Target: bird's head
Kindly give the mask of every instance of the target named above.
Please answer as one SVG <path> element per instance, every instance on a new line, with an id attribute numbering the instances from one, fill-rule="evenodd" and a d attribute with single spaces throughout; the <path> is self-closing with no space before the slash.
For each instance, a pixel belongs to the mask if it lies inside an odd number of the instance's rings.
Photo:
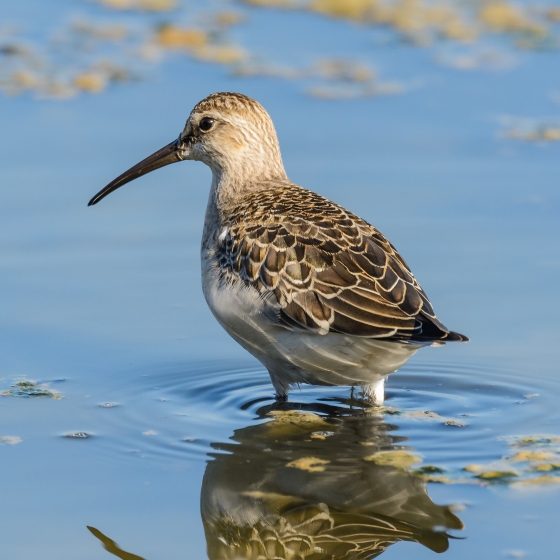
<path id="1" fill-rule="evenodd" d="M 183 130 L 177 139 L 135 165 L 110 183 L 92 198 L 88 205 L 93 205 L 121 186 L 139 177 L 164 166 L 184 160 L 202 161 L 211 168 L 215 178 L 219 181 L 225 177 L 230 181 L 245 183 L 275 178 L 285 178 L 278 140 L 272 120 L 264 108 L 256 101 L 242 94 L 227 92 L 212 94 L 201 101 L 193 108 Z"/>

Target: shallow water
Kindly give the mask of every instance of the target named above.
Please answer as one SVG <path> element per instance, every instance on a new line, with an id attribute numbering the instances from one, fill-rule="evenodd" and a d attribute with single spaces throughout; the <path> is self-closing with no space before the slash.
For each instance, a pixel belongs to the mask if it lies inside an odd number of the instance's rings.
<path id="1" fill-rule="evenodd" d="M 374 30 L 307 13 L 258 9 L 235 3 L 248 22 L 231 31 L 234 40 L 279 65 L 312 65 L 318 58 L 343 57 L 377 67 L 382 78 L 407 85 L 399 95 L 326 101 L 304 94 L 312 82 L 259 77 L 234 78 L 226 68 L 174 55 L 146 68 L 143 81 L 111 86 L 105 93 L 64 100 L 36 100 L 32 94 L 0 98 L 4 134 L 0 140 L 3 203 L 0 207 L 2 309 L 0 347 L 1 550 L 6 558 L 80 559 L 125 558 L 207 558 L 231 558 L 248 540 L 238 521 L 257 518 L 276 528 L 275 546 L 296 547 L 282 520 L 297 528 L 297 546 L 329 546 L 338 559 L 358 548 L 368 557 L 427 559 L 447 548 L 446 558 L 556 558 L 560 448 L 557 315 L 560 302 L 555 282 L 560 263 L 559 143 L 503 137 L 510 123 L 525 117 L 531 125 L 560 119 L 558 50 L 515 50 L 511 38 L 490 36 L 481 44 L 512 56 L 512 65 L 463 71 L 437 63 L 457 47 L 442 42 L 421 49 L 387 37 L 388 30 Z M 194 103 L 215 90 L 239 90 L 261 100 L 276 122 L 289 177 L 355 211 L 379 227 L 407 259 L 446 325 L 471 337 L 472 343 L 425 349 L 388 381 L 386 408 L 368 410 L 344 388 L 295 388 L 288 403 L 275 405 L 266 372 L 225 335 L 207 310 L 199 286 L 198 246 L 210 175 L 201 163 L 172 166 L 123 188 L 94 208 L 85 207 L 90 197 L 117 174 L 175 137 Z M 206 8 L 188 6 L 185 12 L 162 15 L 112 12 L 92 3 L 29 0 L 2 6 L 2 22 L 19 25 L 28 43 L 37 45 L 76 17 L 141 26 L 175 18 L 187 23 Z M 260 525 L 257 540 L 268 535 Z"/>
<path id="2" fill-rule="evenodd" d="M 406 366 L 390 385 L 385 409 L 367 409 L 340 388 L 301 388 L 288 403 L 274 403 L 266 373 L 258 367 L 207 362 L 197 366 L 171 365 L 120 371 L 118 378 L 51 380 L 49 387 L 60 392 L 61 399 L 6 397 L 2 401 L 4 416 L 23 441 L 4 455 L 5 499 L 13 513 L 4 520 L 14 558 L 24 558 L 39 550 L 49 558 L 79 553 L 81 557 L 99 557 L 83 528 L 92 526 L 127 550 L 142 557 L 203 557 L 206 542 L 211 559 L 225 557 L 223 542 L 245 543 L 249 536 L 234 524 L 257 515 L 273 526 L 285 518 L 298 530 L 293 518 L 321 516 L 329 529 L 303 526 L 298 532 L 319 541 L 329 538 L 353 543 L 364 530 L 367 537 L 358 540 L 360 549 L 380 552 L 394 543 L 404 543 L 386 552 L 401 557 L 405 543 L 416 543 L 415 558 L 448 548 L 449 557 L 463 558 L 478 551 L 490 558 L 507 551 L 529 550 L 538 557 L 550 557 L 557 511 L 555 484 L 530 484 L 546 473 L 532 470 L 536 465 L 560 462 L 560 440 L 520 441 L 520 436 L 534 432 L 549 434 L 559 425 L 555 399 L 556 384 L 530 382 L 514 372 L 443 364 Z M 515 461 L 522 451 L 549 454 L 547 460 Z M 480 478 L 481 472 L 517 473 L 514 477 Z M 472 465 L 482 465 L 479 471 L 463 470 Z M 199 500 L 204 530 L 200 527 Z"/>

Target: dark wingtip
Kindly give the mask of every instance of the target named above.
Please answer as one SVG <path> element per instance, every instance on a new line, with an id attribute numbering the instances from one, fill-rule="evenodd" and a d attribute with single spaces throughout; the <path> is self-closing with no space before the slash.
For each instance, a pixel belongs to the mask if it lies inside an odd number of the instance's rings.
<path id="1" fill-rule="evenodd" d="M 471 340 L 466 336 L 452 331 L 450 332 L 449 332 L 445 338 L 445 341 L 469 342 Z"/>

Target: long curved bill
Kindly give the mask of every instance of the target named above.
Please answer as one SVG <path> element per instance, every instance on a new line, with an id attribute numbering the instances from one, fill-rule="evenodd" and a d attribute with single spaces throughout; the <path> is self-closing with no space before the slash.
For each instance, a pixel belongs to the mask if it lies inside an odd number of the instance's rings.
<path id="1" fill-rule="evenodd" d="M 183 151 L 184 147 L 182 140 L 179 138 L 159 150 L 132 167 L 115 179 L 94 196 L 89 202 L 88 206 L 94 205 L 109 194 L 125 184 L 164 166 L 181 161 L 185 159 Z"/>

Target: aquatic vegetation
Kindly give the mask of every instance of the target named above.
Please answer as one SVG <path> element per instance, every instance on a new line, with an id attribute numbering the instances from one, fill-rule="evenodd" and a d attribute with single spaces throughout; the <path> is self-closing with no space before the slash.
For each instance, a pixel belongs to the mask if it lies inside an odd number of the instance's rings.
<path id="1" fill-rule="evenodd" d="M 413 471 L 415 475 L 416 474 L 442 474 L 446 471 L 444 469 L 431 465 L 425 465 Z"/>
<path id="2" fill-rule="evenodd" d="M 395 451 L 380 452 L 364 457 L 364 461 L 371 461 L 379 465 L 387 465 L 403 469 L 407 469 L 413 465 L 423 461 L 420 457 L 406 451 L 400 450 L 393 450 Z"/>
<path id="3" fill-rule="evenodd" d="M 541 476 L 539 477 L 531 478 L 527 478 L 516 482 L 511 485 L 514 488 L 518 488 L 522 489 L 528 487 L 537 487 L 542 486 L 555 485 L 560 484 L 560 477 L 554 476 Z"/>
<path id="4" fill-rule="evenodd" d="M 534 487 L 541 485 L 555 484 L 560 482 L 560 477 L 547 475 L 543 476 L 543 472 L 549 473 L 560 469 L 560 437 L 553 435 L 532 435 L 528 436 L 501 438 L 516 452 L 511 455 L 505 456 L 498 460 L 486 465 L 480 464 L 473 464 L 465 466 L 463 470 L 471 474 L 477 479 L 488 482 L 494 482 L 510 484 L 514 488 L 527 486 Z"/>
<path id="5" fill-rule="evenodd" d="M 483 471 L 485 467 L 483 465 L 473 464 L 472 465 L 468 465 L 463 468 L 464 471 L 471 472 L 481 472 Z"/>
<path id="6" fill-rule="evenodd" d="M 531 130 L 524 130 L 515 128 L 509 129 L 506 133 L 506 137 L 514 139 L 523 140 L 529 142 L 560 142 L 560 126 L 540 125 Z"/>
<path id="7" fill-rule="evenodd" d="M 74 22 L 47 42 L 42 48 L 33 48 L 25 44 L 23 39 L 10 37 L 0 49 L 0 90 L 10 96 L 33 92 L 37 98 L 70 99 L 83 92 L 92 93 L 99 93 L 106 90 L 110 84 L 130 82 L 136 78 L 136 72 L 128 60 L 121 54 L 108 54 L 115 50 L 120 51 L 130 47 L 131 34 L 129 29 L 122 25 L 99 25 L 83 20 L 79 20 Z"/>
<path id="8" fill-rule="evenodd" d="M 508 479 L 512 477 L 517 477 L 518 473 L 514 471 L 485 470 L 479 474 L 475 475 L 478 478 L 485 480 L 495 480 Z"/>
<path id="9" fill-rule="evenodd" d="M 332 100 L 355 99 L 400 94 L 408 91 L 405 83 L 381 80 L 371 67 L 360 62 L 334 56 L 300 68 L 265 59 L 257 52 L 253 52 L 228 36 L 231 27 L 248 22 L 248 30 L 252 24 L 242 11 L 199 9 L 194 16 L 184 18 L 191 12 L 175 0 L 97 0 L 97 4 L 111 11 L 129 12 L 127 23 L 99 23 L 84 17 L 62 28 L 39 47 L 30 47 L 25 39 L 12 33 L 0 38 L 0 90 L 9 95 L 34 94 L 37 98 L 70 99 L 84 93 L 99 94 L 116 84 L 131 82 L 147 76 L 151 65 L 164 63 L 169 54 L 180 53 L 203 63 L 222 65 L 230 73 L 239 77 L 268 77 L 300 81 L 306 94 L 315 98 Z M 492 0 L 471 4 L 462 4 L 450 1 L 408 0 L 246 0 L 238 3 L 255 8 L 273 8 L 310 13 L 338 20 L 387 29 L 411 45 L 423 47 L 442 42 L 453 45 L 474 45 L 478 50 L 457 54 L 439 54 L 433 58 L 438 63 L 460 70 L 483 70 L 492 71 L 510 68 L 516 63 L 512 52 L 500 51 L 486 44 L 485 37 L 493 34 L 512 35 L 511 48 L 528 50 L 557 49 L 560 45 L 556 23 L 560 22 L 559 8 L 533 9 L 503 0 Z M 546 127 L 529 135 L 513 129 L 509 137 L 532 141 L 556 141 L 559 136 L 557 128 Z M 156 14 L 167 14 L 164 22 L 153 20 Z"/>
<path id="10" fill-rule="evenodd" d="M 560 470 L 560 463 L 542 463 L 544 464 L 539 464 L 532 467 L 532 470 L 539 471 L 553 471 Z"/>
<path id="11" fill-rule="evenodd" d="M 554 457 L 553 453 L 545 452 L 537 452 L 531 451 L 525 450 L 527 451 L 520 451 L 510 458 L 512 462 L 525 462 L 529 461 L 531 462 L 536 461 L 540 461 L 550 459 Z"/>
<path id="12" fill-rule="evenodd" d="M 408 472 L 426 482 L 445 484 L 469 484 L 484 485 L 493 484 L 510 485 L 514 487 L 522 487 L 526 485 L 536 487 L 540 484 L 550 484 L 558 482 L 559 477 L 554 475 L 560 468 L 560 436 L 552 435 L 532 435 L 512 438 L 502 438 L 514 452 L 496 459 L 486 464 L 468 464 L 460 468 L 444 467 L 432 464 L 423 465 L 421 456 L 402 449 L 383 450 L 364 456 L 363 460 L 381 465 L 390 465 Z M 389 407 L 378 407 L 375 414 L 375 408 L 366 411 L 373 416 L 397 416 L 403 419 L 438 421 L 448 426 L 465 427 L 464 423 L 451 419 L 447 419 L 432 411 L 404 411 Z M 361 445 L 367 448 L 375 443 L 364 440 Z"/>
<path id="13" fill-rule="evenodd" d="M 130 10 L 154 12 L 166 12 L 177 8 L 178 4 L 176 0 L 96 0 L 102 5 L 115 10 Z"/>
<path id="14" fill-rule="evenodd" d="M 424 45 L 430 43 L 438 35 L 454 40 L 469 42 L 474 40 L 477 36 L 477 30 L 462 15 L 453 5 L 440 3 L 436 5 L 418 0 L 401 0 L 396 2 L 377 0 L 352 0 L 348 1 L 332 0 L 312 0 L 306 8 L 312 12 L 339 19 L 343 19 L 371 25 L 384 25 L 392 28 L 414 43 Z"/>
<path id="15" fill-rule="evenodd" d="M 550 435 L 532 435 L 513 438 L 500 438 L 514 451 L 485 464 L 468 464 L 463 467 L 442 466 L 435 464 L 422 464 L 423 459 L 421 455 L 397 446 L 391 449 L 379 448 L 379 443 L 374 440 L 363 440 L 356 443 L 366 452 L 360 460 L 383 467 L 390 467 L 409 474 L 420 479 L 426 483 L 446 484 L 505 485 L 517 488 L 556 484 L 560 479 L 556 474 L 560 469 L 560 436 Z M 329 440 L 336 437 L 336 424 L 314 413 L 294 410 L 268 412 L 273 419 L 263 425 L 270 437 L 305 437 L 304 441 L 310 443 L 317 440 L 319 444 L 330 445 Z M 454 419 L 446 418 L 432 411 L 406 411 L 384 406 L 364 409 L 365 417 L 371 419 L 396 416 L 404 420 L 424 420 L 441 423 L 446 426 L 465 427 L 464 423 Z M 309 454 L 287 462 L 288 467 L 315 473 L 323 472 L 330 468 L 331 459 L 317 454 Z M 317 425 L 330 426 L 330 430 L 317 430 Z M 533 398 L 535 394 L 527 394 Z"/>
<path id="16" fill-rule="evenodd" d="M 49 388 L 49 383 L 40 383 L 29 380 L 23 380 L 15 383 L 7 390 L 0 392 L 0 397 L 5 396 L 28 398 L 37 398 L 44 397 L 56 399 L 64 398 L 59 393 L 59 392 Z"/>
<path id="17" fill-rule="evenodd" d="M 560 20 L 556 7 L 536 14 L 527 7 L 521 7 L 506 0 L 489 0 L 479 3 L 460 3 L 449 1 L 432 2 L 428 0 L 254 0 L 244 0 L 245 4 L 257 7 L 280 8 L 309 12 L 340 20 L 344 20 L 368 26 L 381 26 L 389 28 L 400 35 L 403 39 L 417 46 L 427 46 L 441 39 L 462 43 L 473 43 L 479 41 L 487 33 L 511 34 L 515 36 L 523 35 L 525 42 L 516 43 L 520 48 L 539 48 L 535 39 L 544 39 L 552 34 L 549 23 Z"/>
<path id="18" fill-rule="evenodd" d="M 158 28 L 156 32 L 156 42 L 162 47 L 170 49 L 184 49 L 191 50 L 206 45 L 209 39 L 208 35 L 204 30 L 189 28 L 182 28 L 171 24 L 167 24 Z"/>
<path id="19" fill-rule="evenodd" d="M 285 466 L 304 470 L 310 472 L 322 472 L 325 470 L 325 466 L 331 462 L 329 460 L 325 460 L 314 457 L 304 457 L 290 462 Z"/>
<path id="20" fill-rule="evenodd" d="M 488 464 L 470 464 L 458 469 L 445 468 L 435 465 L 421 465 L 423 457 L 403 449 L 381 450 L 363 457 L 364 461 L 401 470 L 428 482 L 440 484 L 470 484 L 485 485 L 492 484 L 507 485 L 516 488 L 555 484 L 560 482 L 560 477 L 553 474 L 560 469 L 560 436 L 538 435 L 515 438 L 505 438 L 513 449 L 521 447 L 529 447 L 518 451 L 510 456 L 504 456 Z M 310 472 L 323 472 L 330 461 L 312 456 L 307 456 L 290 462 L 286 466 Z M 315 422 L 314 414 L 304 413 L 298 420 L 299 412 L 292 411 L 284 418 L 284 422 L 292 423 L 290 419 L 295 419 L 295 425 L 309 429 L 309 423 Z M 420 413 L 431 419 L 443 420 L 443 418 L 435 413 Z M 366 449 L 377 444 L 371 441 L 360 441 L 360 445 Z M 406 418 L 423 418 L 418 414 L 402 414 Z M 324 436 L 314 438 L 312 433 L 312 439 L 324 439 Z M 329 432 L 332 436 L 337 432 Z M 314 432 L 320 434 L 325 432 Z"/>
<path id="21" fill-rule="evenodd" d="M 284 437 L 293 434 L 308 432 L 314 433 L 323 431 L 330 427 L 330 424 L 317 414 L 309 412 L 290 410 L 283 411 L 281 410 L 270 411 L 268 415 L 273 420 L 268 422 L 265 425 L 269 433 L 278 437 Z M 321 438 L 312 438 L 316 440 Z"/>
<path id="22" fill-rule="evenodd" d="M 448 426 L 459 427 L 465 427 L 467 424 L 463 422 L 457 420 L 449 419 L 444 422 L 444 425 Z"/>
<path id="23" fill-rule="evenodd" d="M 468 425 L 464 422 L 453 418 L 445 418 L 433 411 L 411 410 L 409 411 L 401 410 L 391 407 L 384 406 L 382 407 L 377 407 L 368 409 L 368 413 L 377 414 L 392 415 L 399 416 L 403 418 L 418 420 L 437 421 L 446 426 L 459 427 L 464 427 Z"/>
<path id="24" fill-rule="evenodd" d="M 546 11 L 546 15 L 549 20 L 555 22 L 560 22 L 560 7 L 552 7 L 554 8 L 550 8 Z"/>
<path id="25" fill-rule="evenodd" d="M 542 35 L 546 34 L 546 27 L 534 21 L 520 8 L 504 0 L 485 2 L 478 13 L 478 18 L 480 22 L 494 32 L 524 32 L 533 33 L 537 35 Z"/>
<path id="26" fill-rule="evenodd" d="M 292 425 L 308 429 L 314 429 L 318 426 L 328 426 L 328 424 L 322 417 L 315 413 L 292 410 L 288 410 L 284 411 L 280 410 L 274 410 L 267 415 L 272 417 L 273 423 L 267 425 L 270 427 L 276 427 L 279 425 Z"/>
<path id="27" fill-rule="evenodd" d="M 515 140 L 534 143 L 553 143 L 560 142 L 560 117 L 556 118 L 537 119 L 533 118 L 521 118 L 510 116 L 502 116 L 499 121 L 504 129 L 502 136 L 507 139 Z M 533 395 L 529 394 L 524 396 L 525 399 L 531 399 L 540 396 L 536 394 Z"/>
<path id="28" fill-rule="evenodd" d="M 104 76 L 101 74 L 93 72 L 84 72 L 83 74 L 79 74 L 74 78 L 73 83 L 76 88 L 80 90 L 86 91 L 90 93 L 99 93 L 105 89 L 107 85 L 107 82 Z"/>
<path id="29" fill-rule="evenodd" d="M 556 444 L 560 444 L 560 436 L 552 435 L 531 435 L 529 436 L 523 436 L 515 438 L 505 438 L 509 443 L 510 445 L 515 447 L 520 446 L 530 446 L 534 445 L 545 446 Z"/>

